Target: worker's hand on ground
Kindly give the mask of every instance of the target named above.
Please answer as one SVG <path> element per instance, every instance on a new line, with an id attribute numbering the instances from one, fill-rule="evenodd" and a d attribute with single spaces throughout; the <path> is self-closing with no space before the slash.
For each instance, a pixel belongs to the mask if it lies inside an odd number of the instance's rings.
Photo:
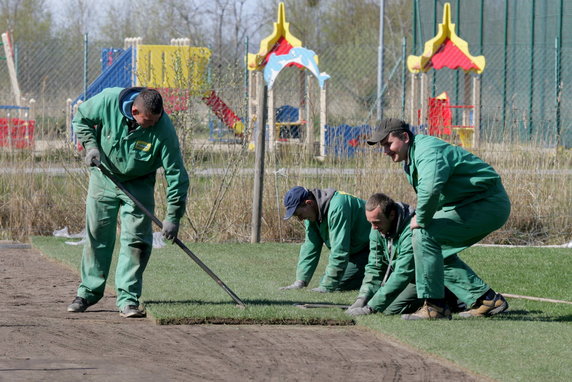
<path id="1" fill-rule="evenodd" d="M 100 153 L 99 149 L 95 148 L 92 148 L 86 151 L 85 162 L 88 166 L 95 166 L 94 160 L 100 161 Z"/>
<path id="2" fill-rule="evenodd" d="M 306 287 L 307 285 L 307 283 L 305 281 L 301 280 L 297 280 L 292 284 L 287 286 L 281 287 L 278 289 L 283 290 L 300 289 Z"/>
<path id="3" fill-rule="evenodd" d="M 368 305 L 364 305 L 366 306 L 353 308 L 351 307 L 346 310 L 345 313 L 351 316 L 354 316 L 367 315 L 375 313 L 375 311 Z"/>
<path id="4" fill-rule="evenodd" d="M 328 293 L 330 292 L 322 287 L 315 287 L 317 288 L 312 288 L 311 291 L 321 293 Z"/>
<path id="5" fill-rule="evenodd" d="M 163 237 L 167 240 L 173 241 L 176 239 L 178 232 L 179 228 L 179 224 L 171 222 L 167 220 L 164 220 L 162 224 L 163 225 L 162 229 L 162 233 Z"/>
<path id="6" fill-rule="evenodd" d="M 361 308 L 365 306 L 366 305 L 366 301 L 364 297 L 358 297 L 354 303 L 347 309 L 349 310 L 355 308 Z"/>

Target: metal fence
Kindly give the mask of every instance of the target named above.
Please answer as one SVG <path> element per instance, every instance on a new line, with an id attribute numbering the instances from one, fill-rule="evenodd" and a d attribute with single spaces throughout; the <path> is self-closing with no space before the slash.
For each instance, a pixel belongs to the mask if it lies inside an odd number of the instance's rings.
<path id="1" fill-rule="evenodd" d="M 411 18 L 403 22 L 411 24 L 411 32 L 401 36 L 391 34 L 392 41 L 385 41 L 384 83 L 383 104 L 385 115 L 406 117 L 410 115 L 411 99 L 405 63 L 407 55 L 420 55 L 425 42 L 435 36 L 445 3 L 451 3 L 452 20 L 460 37 L 468 42 L 472 55 L 485 55 L 487 66 L 482 76 L 481 117 L 482 138 L 493 141 L 508 138 L 520 142 L 541 139 L 543 145 L 551 147 L 557 144 L 572 148 L 572 97 L 569 91 L 572 73 L 562 69 L 572 57 L 572 3 L 561 0 L 513 0 L 500 2 L 493 0 L 464 1 L 456 0 L 411 0 Z M 39 43 L 15 43 L 17 70 L 22 96 L 36 101 L 36 135 L 49 139 L 66 135 L 65 108 L 67 99 L 76 100 L 104 69 L 110 52 L 123 46 L 105 46 L 98 42 L 84 41 L 84 36 L 66 36 L 65 39 L 54 39 Z M 327 121 L 333 125 L 349 124 L 355 126 L 374 123 L 377 94 L 378 46 L 350 40 L 334 44 L 322 39 L 317 46 L 312 46 L 313 39 L 307 37 L 307 48 L 315 50 L 320 60 L 320 70 L 330 73 Z M 256 53 L 261 36 L 250 38 L 241 55 L 236 46 L 225 49 L 223 44 L 213 51 L 209 67 L 209 86 L 225 99 L 240 118 L 247 119 L 246 90 L 248 86 L 244 62 L 245 52 Z M 462 73 L 449 70 L 431 72 L 431 97 L 447 91 L 453 104 L 462 104 Z M 276 107 L 298 104 L 300 91 L 297 76 L 287 74 L 279 79 Z M 7 70 L 0 70 L 0 83 L 4 84 L 0 93 L 0 105 L 13 105 Z M 366 41 L 375 41 L 377 24 L 365 28 Z M 214 120 L 206 115 L 198 120 L 207 125 Z M 317 7 L 302 13 L 316 12 Z"/>

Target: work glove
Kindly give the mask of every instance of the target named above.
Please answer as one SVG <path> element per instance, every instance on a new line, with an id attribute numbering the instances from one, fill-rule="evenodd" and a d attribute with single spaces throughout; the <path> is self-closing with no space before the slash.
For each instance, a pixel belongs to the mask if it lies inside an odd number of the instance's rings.
<path id="1" fill-rule="evenodd" d="M 367 315 L 375 313 L 375 311 L 368 305 L 364 305 L 366 306 L 353 308 L 351 307 L 346 310 L 345 313 L 351 316 L 354 316 Z"/>
<path id="2" fill-rule="evenodd" d="M 95 148 L 92 148 L 86 151 L 85 162 L 88 166 L 95 166 L 94 160 L 100 161 L 100 153 L 99 149 Z"/>
<path id="3" fill-rule="evenodd" d="M 278 289 L 283 290 L 300 289 L 306 287 L 307 285 L 307 283 L 305 281 L 301 280 L 297 280 L 292 284 L 287 286 L 281 287 Z"/>
<path id="4" fill-rule="evenodd" d="M 362 308 L 366 305 L 366 301 L 364 297 L 358 297 L 356 300 L 348 309 L 358 308 Z"/>
<path id="5" fill-rule="evenodd" d="M 329 293 L 329 291 L 321 287 L 315 287 L 317 288 L 312 288 L 311 291 L 321 293 Z"/>
<path id="6" fill-rule="evenodd" d="M 162 233 L 163 237 L 167 240 L 173 241 L 176 239 L 178 232 L 179 228 L 179 224 L 178 223 L 174 223 L 167 220 L 162 221 Z"/>

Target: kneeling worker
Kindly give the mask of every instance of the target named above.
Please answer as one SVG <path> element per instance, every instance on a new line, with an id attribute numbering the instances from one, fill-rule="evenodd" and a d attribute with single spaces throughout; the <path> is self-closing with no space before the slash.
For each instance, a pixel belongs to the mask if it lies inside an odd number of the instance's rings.
<path id="1" fill-rule="evenodd" d="M 369 198 L 365 207 L 367 219 L 371 224 L 369 263 L 366 267 L 363 283 L 356 301 L 346 312 L 353 316 L 382 312 L 388 314 L 411 313 L 424 304 L 422 299 L 417 298 L 415 284 L 415 264 L 410 223 L 416 211 L 406 204 L 395 202 L 385 194 L 377 193 Z M 471 307 L 485 293 L 495 293 L 486 283 L 477 276 L 473 270 L 458 257 L 456 251 L 444 251 L 445 293 L 447 304 L 455 309 L 457 297 L 466 307 Z M 451 318 L 450 310 L 446 314 L 434 315 L 430 318 Z M 476 315 L 468 311 L 459 313 L 461 317 L 470 317 Z M 416 315 L 408 314 L 407 319 L 417 319 Z"/>
<path id="2" fill-rule="evenodd" d="M 314 189 L 310 190 L 296 185 L 284 195 L 284 205 L 286 209 L 285 220 L 295 216 L 305 224 L 305 240 L 300 250 L 296 274 L 296 281 L 291 285 L 279 289 L 286 290 L 304 288 L 309 284 L 318 264 L 323 245 L 330 249 L 329 260 L 323 276 L 318 287 L 311 290 L 318 292 L 328 292 L 359 289 L 361 285 L 364 273 L 364 268 L 368 261 L 370 225 L 365 216 L 365 201 L 349 194 L 329 188 L 325 189 Z"/>

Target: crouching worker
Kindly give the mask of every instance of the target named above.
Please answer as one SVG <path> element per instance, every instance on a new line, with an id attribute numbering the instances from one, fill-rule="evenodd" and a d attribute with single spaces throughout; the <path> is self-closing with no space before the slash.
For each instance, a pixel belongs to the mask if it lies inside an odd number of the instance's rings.
<path id="1" fill-rule="evenodd" d="M 329 260 L 319 286 L 311 291 L 326 293 L 341 290 L 356 290 L 361 286 L 365 267 L 368 261 L 370 225 L 365 216 L 365 201 L 361 199 L 343 192 L 332 189 L 314 189 L 310 190 L 296 185 L 284 195 L 284 205 L 286 209 L 285 220 L 294 216 L 305 223 L 305 240 L 300 250 L 296 273 L 296 281 L 291 285 L 279 288 L 283 290 L 304 288 L 308 285 L 318 265 L 323 245 L 330 249 Z"/>
<path id="2" fill-rule="evenodd" d="M 368 198 L 365 208 L 365 214 L 372 227 L 370 237 L 370 252 L 363 283 L 356 301 L 345 313 L 353 316 L 370 314 L 378 312 L 389 314 L 412 313 L 424 305 L 424 300 L 417 297 L 415 282 L 415 264 L 410 223 L 415 213 L 414 209 L 406 204 L 395 202 L 385 194 L 377 193 Z M 492 289 L 479 278 L 470 267 L 466 264 L 454 253 L 446 253 L 445 258 L 445 299 L 449 306 L 457 311 L 462 306 L 468 307 L 475 303 L 480 296 Z M 434 311 L 431 318 L 452 318 L 450 312 L 438 317 Z"/>
<path id="3" fill-rule="evenodd" d="M 77 296 L 67 308 L 68 312 L 84 312 L 88 307 L 97 303 L 103 296 L 114 250 L 118 215 L 121 221 L 120 247 L 115 276 L 116 304 L 123 318 L 143 317 L 146 313 L 138 307 L 142 290 L 143 275 L 151 254 L 152 246 L 152 222 L 134 202 L 94 165 L 98 162 L 117 178 L 130 193 L 152 213 L 154 209 L 154 189 L 157 169 L 163 168 L 167 186 L 167 209 L 162 232 L 167 239 L 173 240 L 177 237 L 180 219 L 184 213 L 189 183 L 187 172 L 184 167 L 177 136 L 169 116 L 163 112 L 162 96 L 155 90 L 144 88 L 110 88 L 103 91 L 80 105 L 73 121 L 74 130 L 86 151 L 85 161 L 90 168 L 90 178 L 86 204 L 86 228 L 87 236 L 81 263 L 81 282 L 77 291 Z"/>

